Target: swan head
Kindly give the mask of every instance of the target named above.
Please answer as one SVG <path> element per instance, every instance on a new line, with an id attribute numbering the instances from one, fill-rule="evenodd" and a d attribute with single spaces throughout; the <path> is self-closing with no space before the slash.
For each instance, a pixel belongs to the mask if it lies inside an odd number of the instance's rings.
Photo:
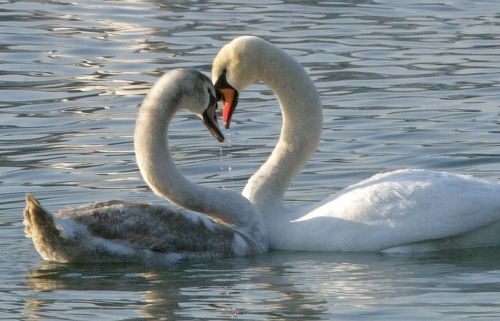
<path id="1" fill-rule="evenodd" d="M 224 142 L 224 137 L 218 125 L 216 112 L 217 106 L 216 91 L 210 79 L 205 75 L 193 69 L 176 69 L 171 72 L 179 89 L 178 96 L 179 94 L 181 100 L 178 106 L 182 106 L 182 108 L 195 114 L 201 119 L 211 134 L 220 142 Z"/>
<path id="2" fill-rule="evenodd" d="M 242 36 L 233 40 L 222 48 L 214 59 L 212 67 L 212 80 L 215 85 L 218 99 L 222 101 L 223 107 L 223 122 L 226 128 L 229 128 L 232 115 L 238 103 L 239 92 L 243 90 L 258 79 L 260 70 L 265 70 L 273 58 L 268 54 L 262 55 L 263 52 L 269 53 L 269 48 L 273 46 L 268 42 L 260 38 L 252 36 Z"/>

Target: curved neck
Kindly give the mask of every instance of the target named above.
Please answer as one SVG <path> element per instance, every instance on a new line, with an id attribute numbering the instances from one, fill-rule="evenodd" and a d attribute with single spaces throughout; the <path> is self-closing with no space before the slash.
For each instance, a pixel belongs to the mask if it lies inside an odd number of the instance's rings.
<path id="1" fill-rule="evenodd" d="M 175 84 L 168 84 L 169 79 L 161 79 L 151 90 L 140 108 L 134 135 L 134 147 L 138 166 L 143 177 L 154 193 L 169 200 L 179 206 L 215 217 L 233 225 L 250 227 L 260 224 L 260 217 L 252 204 L 239 194 L 230 191 L 208 188 L 198 185 L 188 180 L 179 170 L 171 158 L 168 146 L 167 132 L 170 121 L 181 103 L 180 93 L 175 92 L 176 88 Z"/>
<path id="2" fill-rule="evenodd" d="M 266 50 L 262 50 L 259 54 L 263 59 L 261 64 L 257 64 L 259 79 L 269 86 L 278 98 L 283 116 L 283 123 L 278 143 L 267 160 L 251 178 L 244 189 L 243 194 L 264 214 L 263 208 L 281 205 L 284 194 L 292 179 L 303 167 L 314 152 L 319 142 L 322 125 L 322 108 L 318 92 L 309 76 L 300 64 L 279 48 L 269 45 Z"/>

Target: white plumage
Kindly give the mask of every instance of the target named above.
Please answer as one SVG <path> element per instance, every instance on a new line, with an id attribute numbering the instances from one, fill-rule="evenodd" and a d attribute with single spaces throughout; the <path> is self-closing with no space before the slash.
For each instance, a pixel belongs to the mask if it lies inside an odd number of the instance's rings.
<path id="1" fill-rule="evenodd" d="M 213 63 L 212 78 L 223 97 L 227 126 L 235 105 L 227 101 L 224 94 L 229 90 L 236 91 L 230 97 L 235 97 L 254 81 L 262 81 L 272 89 L 279 101 L 283 116 L 283 125 L 278 143 L 267 160 L 249 180 L 243 191 L 244 195 L 259 209 L 266 223 L 271 248 L 286 250 L 328 251 L 428 251 L 452 248 L 465 248 L 500 244 L 500 184 L 467 176 L 424 170 L 403 170 L 379 174 L 334 194 L 323 202 L 300 208 L 288 208 L 283 205 L 283 196 L 292 179 L 300 170 L 314 152 L 319 142 L 322 125 L 322 109 L 318 93 L 312 81 L 305 71 L 293 58 L 277 47 L 257 37 L 246 36 L 235 39 L 220 50 Z"/>

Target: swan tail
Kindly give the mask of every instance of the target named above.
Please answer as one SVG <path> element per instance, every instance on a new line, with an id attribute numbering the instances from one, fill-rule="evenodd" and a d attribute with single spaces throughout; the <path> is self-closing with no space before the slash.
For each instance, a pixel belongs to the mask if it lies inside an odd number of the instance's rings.
<path id="1" fill-rule="evenodd" d="M 61 231 L 57 226 L 53 216 L 41 206 L 38 200 L 32 194 L 26 194 L 26 206 L 24 210 L 24 221 L 23 221 L 25 228 L 24 230 L 26 237 L 31 238 L 38 253 L 46 260 L 62 261 L 58 254 L 67 242 L 62 235 Z"/>
<path id="2" fill-rule="evenodd" d="M 38 200 L 31 194 L 26 194 L 26 206 L 24 210 L 24 231 L 27 237 L 32 238 L 34 234 L 35 234 L 41 230 L 51 230 L 55 228 L 55 225 L 52 217 L 46 210 L 42 208 Z"/>

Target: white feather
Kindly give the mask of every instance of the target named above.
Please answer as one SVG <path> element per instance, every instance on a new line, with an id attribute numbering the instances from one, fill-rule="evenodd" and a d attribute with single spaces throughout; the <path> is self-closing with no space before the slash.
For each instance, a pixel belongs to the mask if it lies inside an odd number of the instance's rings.
<path id="1" fill-rule="evenodd" d="M 335 194 L 322 202 L 305 207 L 289 208 L 283 206 L 283 196 L 293 177 L 297 174 L 314 152 L 319 142 L 322 125 L 322 109 L 318 93 L 311 79 L 300 65 L 282 50 L 268 42 L 256 37 L 243 36 L 235 39 L 220 50 L 213 63 L 212 79 L 216 81 L 225 70 L 227 82 L 239 92 L 255 81 L 260 80 L 267 84 L 278 97 L 283 116 L 283 125 L 278 143 L 268 159 L 249 180 L 242 193 L 259 209 L 266 223 L 271 249 L 319 251 L 382 251 L 396 247 L 400 250 L 425 251 L 446 248 L 461 248 L 494 245 L 499 245 L 500 225 L 500 184 L 467 176 L 423 170 L 403 170 L 376 175 Z"/>

